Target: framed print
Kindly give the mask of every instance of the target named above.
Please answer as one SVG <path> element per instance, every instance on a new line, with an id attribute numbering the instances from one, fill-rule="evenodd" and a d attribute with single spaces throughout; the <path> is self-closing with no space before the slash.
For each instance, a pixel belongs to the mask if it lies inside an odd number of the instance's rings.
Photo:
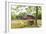
<path id="1" fill-rule="evenodd" d="M 33 3 L 20 2 L 6 2 L 7 6 L 6 4 L 6 13 L 5 11 L 6 15 L 6 25 L 5 23 L 6 27 L 6 30 L 4 31 L 9 32 L 14 32 L 20 30 L 27 30 L 27 29 L 31 30 L 35 30 L 35 28 L 39 30 L 40 29 L 42 28 L 42 13 L 43 9 L 42 11 L 44 5 L 43 4 Z"/>

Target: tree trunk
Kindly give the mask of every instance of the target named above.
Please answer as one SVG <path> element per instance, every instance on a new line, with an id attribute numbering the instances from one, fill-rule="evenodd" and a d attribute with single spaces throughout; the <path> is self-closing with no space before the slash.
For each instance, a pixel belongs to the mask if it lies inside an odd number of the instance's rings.
<path id="1" fill-rule="evenodd" d="M 36 6 L 36 12 L 35 23 L 36 27 L 37 26 L 37 22 L 38 10 L 38 6 Z"/>

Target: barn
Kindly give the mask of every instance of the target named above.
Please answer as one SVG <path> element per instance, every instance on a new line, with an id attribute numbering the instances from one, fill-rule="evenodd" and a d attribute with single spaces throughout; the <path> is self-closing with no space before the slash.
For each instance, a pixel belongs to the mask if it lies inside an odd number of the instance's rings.
<path id="1" fill-rule="evenodd" d="M 31 25 L 35 24 L 34 23 L 35 17 L 31 15 L 26 15 L 28 16 L 24 16 L 23 19 L 24 20 L 28 20 L 28 24 Z"/>

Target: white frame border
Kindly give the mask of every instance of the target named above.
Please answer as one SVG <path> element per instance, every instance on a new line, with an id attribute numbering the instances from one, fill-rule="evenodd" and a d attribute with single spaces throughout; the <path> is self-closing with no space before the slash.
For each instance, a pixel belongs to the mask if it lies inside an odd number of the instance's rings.
<path id="1" fill-rule="evenodd" d="M 28 4 L 24 2 L 5 2 L 6 4 L 5 4 L 5 32 L 9 32 L 9 10 L 6 9 L 9 9 L 9 3 L 24 3 L 25 4 Z M 29 3 L 29 4 L 33 4 L 33 5 L 35 4 L 36 5 L 37 4 L 37 6 L 39 6 L 39 4 L 38 3 Z M 44 6 L 43 4 L 40 4 L 40 6 Z M 35 28 L 31 28 L 31 30 L 33 29 L 34 30 Z M 22 30 L 22 29 L 18 29 L 18 30 Z M 29 29 L 27 28 L 29 30 L 30 28 Z M 12 32 L 14 32 L 12 31 Z M 36 28 L 37 29 L 37 28 Z M 10 29 L 11 30 L 11 29 Z M 17 30 L 17 29 L 16 29 Z M 24 29 L 25 30 L 25 29 Z"/>

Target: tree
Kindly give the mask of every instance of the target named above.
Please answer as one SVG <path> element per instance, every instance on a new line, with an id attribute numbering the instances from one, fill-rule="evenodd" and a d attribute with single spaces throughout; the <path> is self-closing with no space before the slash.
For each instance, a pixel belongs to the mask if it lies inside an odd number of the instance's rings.
<path id="1" fill-rule="evenodd" d="M 32 10 L 32 7 L 30 6 L 27 7 L 29 8 L 25 8 L 27 12 L 27 14 L 31 14 Z"/>
<path id="2" fill-rule="evenodd" d="M 36 27 L 37 25 L 37 20 L 38 10 L 38 6 L 36 6 L 36 12 L 35 23 Z"/>

